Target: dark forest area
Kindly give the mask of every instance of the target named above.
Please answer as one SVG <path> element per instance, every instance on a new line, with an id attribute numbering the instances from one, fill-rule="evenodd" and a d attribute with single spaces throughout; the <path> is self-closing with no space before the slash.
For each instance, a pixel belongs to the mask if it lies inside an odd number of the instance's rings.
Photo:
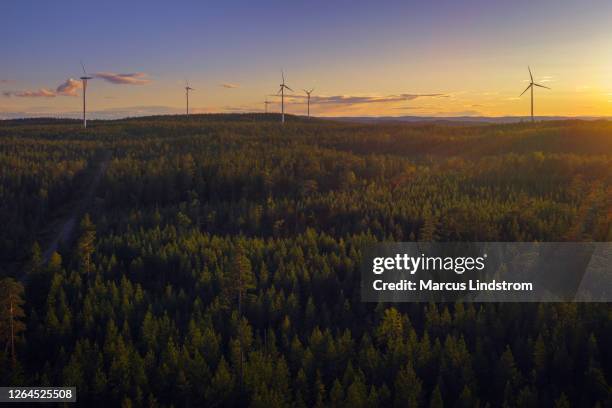
<path id="1" fill-rule="evenodd" d="M 609 304 L 362 303 L 359 266 L 363 245 L 384 241 L 612 241 L 612 122 L 558 121 L 530 124 L 448 126 L 443 124 L 359 124 L 290 117 L 283 128 L 272 114 L 165 116 L 91 123 L 86 131 L 73 121 L 4 121 L 0 130 L 0 385 L 76 386 L 80 405 L 95 406 L 412 407 L 607 407 L 612 406 L 612 309 Z M 72 234 L 47 254 L 54 237 L 71 216 L 77 219 Z"/>

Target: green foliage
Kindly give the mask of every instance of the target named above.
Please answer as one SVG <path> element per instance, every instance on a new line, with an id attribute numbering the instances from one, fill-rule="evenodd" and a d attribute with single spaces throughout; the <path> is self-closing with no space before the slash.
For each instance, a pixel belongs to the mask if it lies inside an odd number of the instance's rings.
<path id="1" fill-rule="evenodd" d="M 78 386 L 82 404 L 118 406 L 392 406 L 576 406 L 610 405 L 612 319 L 609 305 L 455 304 L 375 305 L 360 302 L 359 265 L 363 244 L 388 240 L 490 240 L 509 241 L 610 240 L 610 187 L 612 179 L 612 125 L 606 122 L 555 122 L 532 125 L 451 126 L 439 125 L 368 125 L 290 120 L 283 129 L 263 116 L 193 116 L 188 123 L 180 117 L 138 119 L 96 123 L 84 133 L 73 122 L 7 123 L 0 131 L 0 244 L 3 275 L 17 275 L 20 262 L 30 274 L 26 289 L 27 330 L 20 332 L 15 370 L 8 372 L 8 356 L 0 351 L 0 382 Z M 44 266 L 41 261 L 52 228 L 78 200 L 102 151 L 113 151 L 113 157 L 73 241 L 60 246 Z"/>
<path id="2" fill-rule="evenodd" d="M 26 327 L 23 321 L 25 317 L 25 313 L 23 309 L 24 299 L 23 300 L 24 289 L 23 285 L 11 278 L 5 278 L 0 281 L 0 344 L 5 346 L 3 350 L 10 350 L 11 361 L 14 369 L 16 364 L 16 354 L 15 343 L 19 341 L 20 334 L 24 331 Z"/>

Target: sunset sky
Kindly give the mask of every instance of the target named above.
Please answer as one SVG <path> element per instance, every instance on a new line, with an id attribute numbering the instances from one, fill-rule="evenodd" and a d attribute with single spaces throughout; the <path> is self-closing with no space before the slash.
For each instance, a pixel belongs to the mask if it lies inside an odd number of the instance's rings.
<path id="1" fill-rule="evenodd" d="M 288 113 L 305 114 L 304 88 L 314 87 L 311 113 L 322 116 L 376 116 L 380 115 L 455 116 L 529 115 L 529 93 L 518 99 L 528 80 L 527 64 L 531 66 L 535 80 L 553 89 L 536 89 L 535 115 L 612 115 L 612 1 L 448 1 L 422 2 L 400 1 L 272 1 L 103 1 L 0 1 L 0 56 L 0 118 L 35 116 L 76 116 L 81 109 L 80 86 L 80 59 L 94 78 L 88 88 L 88 105 L 92 117 L 105 118 L 166 113 L 183 113 L 185 104 L 185 79 L 195 90 L 189 99 L 193 112 L 226 112 L 263 111 L 265 97 L 275 102 L 282 69 L 296 94 L 287 100 Z M 269 110 L 279 110 L 276 103 Z"/>

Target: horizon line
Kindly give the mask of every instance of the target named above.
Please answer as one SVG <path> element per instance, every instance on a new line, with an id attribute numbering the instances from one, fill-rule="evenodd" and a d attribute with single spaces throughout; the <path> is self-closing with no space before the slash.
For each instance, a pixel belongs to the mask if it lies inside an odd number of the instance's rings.
<path id="1" fill-rule="evenodd" d="M 420 115 L 355 115 L 357 116 L 345 115 L 321 116 L 311 115 L 310 118 L 321 119 L 366 119 L 374 120 L 378 119 L 383 120 L 404 119 L 448 120 L 457 119 L 531 119 L 531 115 Z M 67 116 L 60 114 L 52 116 L 26 116 L 4 117 L 0 114 L 0 121 L 33 120 L 57 120 L 76 121 L 80 123 L 81 119 L 75 115 Z M 598 120 L 612 120 L 612 115 L 574 115 L 554 114 L 552 115 L 535 115 L 534 118 L 553 120 L 557 119 Z M 158 114 L 152 114 L 103 118 L 92 118 L 87 121 L 105 122 L 108 121 L 117 121 L 129 119 L 161 117 L 174 117 L 187 116 L 183 113 L 162 113 Z M 195 116 L 236 115 L 240 116 L 253 115 L 281 115 L 281 112 L 271 112 L 248 111 L 244 112 L 216 112 L 192 113 L 188 116 L 197 117 Z M 307 118 L 307 115 L 285 113 L 285 115 L 300 118 Z"/>

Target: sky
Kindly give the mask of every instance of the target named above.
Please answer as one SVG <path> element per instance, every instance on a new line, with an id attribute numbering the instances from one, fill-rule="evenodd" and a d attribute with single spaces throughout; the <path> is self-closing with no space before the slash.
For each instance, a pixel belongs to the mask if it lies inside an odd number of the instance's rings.
<path id="1" fill-rule="evenodd" d="M 532 70 L 535 81 L 552 89 L 535 88 L 535 115 L 612 116 L 612 29 L 612 3 L 608 0 L 579 1 L 551 0 L 528 1 L 440 0 L 434 2 L 337 0 L 283 1 L 252 0 L 200 1 L 127 1 L 5 0 L 0 2 L 0 118 L 43 116 L 77 117 L 82 108 L 81 60 L 88 72 L 87 105 L 91 117 L 110 118 L 156 114 L 177 114 L 185 111 L 185 82 L 195 89 L 190 95 L 190 112 L 262 112 L 267 97 L 270 112 L 280 110 L 280 98 L 276 96 L 284 69 L 287 85 L 293 89 L 285 99 L 287 113 L 306 114 L 305 89 L 312 89 L 311 114 L 321 116 L 528 116 L 530 105 L 529 92 L 519 96 L 529 83 L 528 65 Z"/>

